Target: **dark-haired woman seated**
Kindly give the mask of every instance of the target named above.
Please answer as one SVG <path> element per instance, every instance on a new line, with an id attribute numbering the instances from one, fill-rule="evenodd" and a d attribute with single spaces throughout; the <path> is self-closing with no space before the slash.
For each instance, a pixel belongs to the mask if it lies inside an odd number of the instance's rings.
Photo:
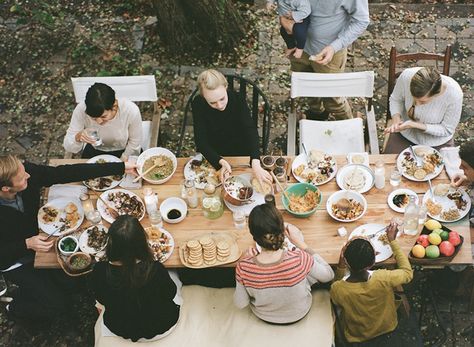
<path id="1" fill-rule="evenodd" d="M 140 155 L 142 139 L 142 120 L 139 108 L 133 102 L 122 98 L 116 99 L 115 92 L 110 86 L 102 83 L 96 83 L 88 89 L 84 102 L 79 103 L 74 110 L 69 127 L 63 142 L 63 146 L 67 152 L 78 153 L 83 149 L 82 158 L 90 158 L 102 154 L 110 154 L 118 157 L 126 161 L 130 155 Z M 101 143 L 97 144 L 97 139 L 91 136 L 91 130 L 97 131 Z"/>
<path id="2" fill-rule="evenodd" d="M 169 334 L 177 324 L 180 310 L 180 283 L 176 276 L 171 278 L 169 273 L 160 262 L 154 260 L 152 253 L 148 245 L 146 233 L 137 219 L 127 215 L 118 217 L 109 229 L 109 240 L 106 248 L 107 262 L 101 262 L 96 265 L 92 274 L 92 283 L 97 301 L 105 308 L 102 325 L 102 335 L 107 336 L 116 335 L 134 341 L 140 341 L 157 340 Z"/>
<path id="3" fill-rule="evenodd" d="M 249 215 L 249 228 L 253 238 L 261 248 L 261 254 L 252 248 L 247 256 L 237 264 L 236 273 L 236 288 L 234 296 L 234 302 L 237 307 L 243 308 L 250 304 L 251 309 L 256 316 L 267 322 L 275 324 L 289 324 L 299 321 L 309 312 L 312 303 L 311 286 L 317 282 L 328 282 L 333 279 L 334 274 L 330 266 L 318 255 L 305 244 L 301 231 L 295 226 L 290 224 L 285 225 L 279 211 L 272 204 L 264 204 L 255 207 Z M 298 250 L 283 250 L 285 234 Z"/>

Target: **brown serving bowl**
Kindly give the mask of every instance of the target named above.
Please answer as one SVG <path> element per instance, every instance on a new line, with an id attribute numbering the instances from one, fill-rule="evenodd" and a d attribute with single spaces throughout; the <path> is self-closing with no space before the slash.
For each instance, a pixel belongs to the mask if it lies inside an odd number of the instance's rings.
<path id="1" fill-rule="evenodd" d="M 86 253 L 82 252 L 76 252 L 68 257 L 66 260 L 66 265 L 70 272 L 73 273 L 78 273 L 82 272 L 86 270 L 90 267 L 92 263 L 92 259 L 90 255 Z"/>
<path id="2" fill-rule="evenodd" d="M 240 176 L 229 176 L 225 181 L 223 185 L 224 189 L 224 199 L 229 202 L 233 205 L 239 206 L 244 205 L 249 203 L 253 194 L 253 188 L 250 182 L 246 179 Z"/>

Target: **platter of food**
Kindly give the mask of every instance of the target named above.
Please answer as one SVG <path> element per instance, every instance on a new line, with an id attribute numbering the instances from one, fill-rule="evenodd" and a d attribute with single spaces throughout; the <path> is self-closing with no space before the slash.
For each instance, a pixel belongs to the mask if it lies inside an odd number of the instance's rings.
<path id="1" fill-rule="evenodd" d="M 372 170 L 368 167 L 362 164 L 348 164 L 339 170 L 336 177 L 336 181 L 339 187 L 344 190 L 352 190 L 356 191 L 360 193 L 364 193 L 368 191 L 373 187 L 375 180 Z"/>
<path id="2" fill-rule="evenodd" d="M 81 204 L 78 199 L 70 198 L 58 198 L 49 202 L 39 209 L 38 214 L 38 224 L 41 230 L 48 234 L 60 235 L 70 231 L 76 230 L 81 225 L 84 218 L 84 212 Z"/>
<path id="3" fill-rule="evenodd" d="M 90 226 L 90 227 L 83 231 L 79 238 L 79 247 L 82 252 L 93 255 L 104 250 L 107 244 L 108 240 L 107 228 L 101 224 Z"/>
<path id="4" fill-rule="evenodd" d="M 90 179 L 83 181 L 84 185 L 85 185 L 90 189 L 97 191 L 104 191 L 116 187 L 122 182 L 123 176 L 121 175 L 115 175 L 109 176 L 101 177 Z M 103 154 L 104 155 L 99 155 L 92 158 L 87 161 L 87 163 L 104 163 L 117 162 L 121 162 L 121 160 L 113 155 Z"/>
<path id="5" fill-rule="evenodd" d="M 326 208 L 329 215 L 334 219 L 341 222 L 352 222 L 359 219 L 365 214 L 367 207 L 367 202 L 365 198 L 360 193 L 353 191 L 342 190 L 334 193 L 329 197 L 326 204 Z"/>
<path id="6" fill-rule="evenodd" d="M 137 168 L 137 172 L 141 175 L 146 172 L 148 172 L 143 177 L 146 181 L 152 184 L 162 184 L 168 181 L 172 176 L 176 170 L 177 166 L 177 161 L 176 157 L 172 152 L 165 148 L 159 147 L 153 147 L 155 148 L 150 148 L 141 153 L 136 162 Z"/>
<path id="7" fill-rule="evenodd" d="M 198 236 L 187 241 L 179 247 L 179 253 L 180 259 L 183 265 L 190 268 L 204 268 L 218 266 L 236 261 L 241 257 L 241 252 L 233 236 L 226 233 L 211 233 Z"/>
<path id="8" fill-rule="evenodd" d="M 376 263 L 381 262 L 391 257 L 393 253 L 387 235 L 384 230 L 386 226 L 382 224 L 374 224 L 370 223 L 370 224 L 361 225 L 353 230 L 349 237 L 349 241 L 350 240 L 357 237 L 368 239 L 371 243 L 376 253 L 375 259 Z"/>
<path id="9" fill-rule="evenodd" d="M 296 180 L 302 183 L 309 183 L 316 186 L 325 184 L 335 177 L 337 170 L 337 165 L 333 157 L 320 151 L 314 150 L 310 150 L 308 156 L 304 152 L 295 158 L 292 163 L 292 173 Z"/>
<path id="10" fill-rule="evenodd" d="M 410 196 L 415 196 L 415 202 L 418 204 L 419 199 L 417 194 L 413 191 L 409 189 L 401 188 L 402 189 L 397 189 L 393 191 L 388 195 L 387 202 L 390 208 L 395 211 L 401 213 L 405 213 L 405 207 L 408 205 Z"/>
<path id="11" fill-rule="evenodd" d="M 143 202 L 139 196 L 132 192 L 124 189 L 116 189 L 118 188 L 106 191 L 101 194 L 101 199 L 103 200 L 97 199 L 97 209 L 101 215 L 103 219 L 110 223 L 113 223 L 115 219 L 112 216 L 107 210 L 106 206 L 102 200 L 106 201 L 109 207 L 113 208 L 117 211 L 119 215 L 130 215 L 142 220 L 145 214 L 145 207 Z"/>
<path id="12" fill-rule="evenodd" d="M 404 177 L 410 180 L 420 182 L 427 181 L 436 177 L 442 172 L 444 165 L 441 154 L 435 149 L 427 146 L 417 145 L 412 147 L 419 161 L 419 165 L 417 167 L 417 161 L 410 148 L 408 148 L 402 151 L 397 158 L 397 167 Z"/>
<path id="13" fill-rule="evenodd" d="M 171 256 L 174 250 L 175 244 L 173 236 L 166 230 L 162 228 L 155 229 L 154 227 L 150 227 L 145 229 L 148 237 L 148 242 L 151 249 L 153 253 L 155 259 L 163 263 Z"/>
<path id="14" fill-rule="evenodd" d="M 454 222 L 460 220 L 469 213 L 471 206 L 471 199 L 464 189 L 451 187 L 449 184 L 439 184 L 433 188 L 433 192 L 434 198 L 429 190 L 423 196 L 423 202 L 426 206 L 428 211 L 427 213 L 430 217 L 443 222 Z"/>
<path id="15" fill-rule="evenodd" d="M 232 176 L 227 179 L 223 186 L 225 192 L 224 197 L 224 204 L 233 212 L 241 210 L 247 217 L 255 206 L 265 203 L 264 195 L 252 186 L 252 176 L 250 173 L 246 173 L 236 176 Z"/>
<path id="16" fill-rule="evenodd" d="M 184 175 L 185 179 L 189 179 L 194 180 L 195 187 L 198 189 L 203 189 L 208 183 L 212 184 L 216 186 L 220 183 L 219 176 L 213 166 L 204 158 L 202 154 L 198 154 L 187 162 L 184 168 Z"/>

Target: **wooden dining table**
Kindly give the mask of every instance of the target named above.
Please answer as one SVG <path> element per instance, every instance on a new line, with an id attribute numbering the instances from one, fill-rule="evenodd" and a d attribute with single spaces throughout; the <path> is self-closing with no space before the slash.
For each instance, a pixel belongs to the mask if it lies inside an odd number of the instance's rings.
<path id="1" fill-rule="evenodd" d="M 331 265 L 337 264 L 342 246 L 346 243 L 351 232 L 358 226 L 369 223 L 386 224 L 394 217 L 403 218 L 403 214 L 398 213 L 389 208 L 387 201 L 388 194 L 394 189 L 389 183 L 390 172 L 396 165 L 397 155 L 388 154 L 386 155 L 370 155 L 370 165 L 373 170 L 376 161 L 381 160 L 385 163 L 385 174 L 386 180 L 384 189 L 377 189 L 373 187 L 364 195 L 368 204 L 366 213 L 357 221 L 346 223 L 336 221 L 326 212 L 326 202 L 329 196 L 340 189 L 334 179 L 318 187 L 322 193 L 322 201 L 313 215 L 308 218 L 297 218 L 289 214 L 282 205 L 280 192 L 275 194 L 276 207 L 282 212 L 285 221 L 294 224 L 302 230 L 305 242 Z M 165 222 L 163 227 L 172 234 L 175 242 L 175 250 L 168 260 L 163 264 L 169 268 L 184 267 L 179 258 L 178 249 L 188 240 L 205 233 L 227 233 L 233 235 L 242 253 L 242 258 L 247 249 L 256 245 L 247 227 L 241 230 L 234 227 L 232 213 L 227 207 L 220 218 L 213 220 L 205 218 L 200 203 L 197 208 L 189 209 L 187 217 L 181 222 L 176 224 L 169 224 Z M 129 189 L 143 198 L 143 186 L 151 187 L 158 195 L 160 204 L 164 199 L 171 197 L 180 197 L 184 176 L 184 166 L 191 158 L 177 158 L 177 169 L 169 181 L 160 185 L 152 185 L 144 181 L 141 189 Z M 432 263 L 434 267 L 458 264 L 473 264 L 470 230 L 468 216 L 456 222 L 444 224 L 464 237 L 464 242 L 455 258 L 450 261 L 440 259 Z M 35 268 L 59 268 L 55 248 L 45 253 L 37 252 L 35 258 Z M 234 167 L 233 174 L 241 174 L 251 171 L 248 157 L 230 157 L 225 159 Z M 403 177 L 399 188 L 408 188 L 416 192 L 421 199 L 423 195 L 428 189 L 428 183 L 411 181 Z M 418 236 L 409 236 L 402 234 L 398 239 L 404 253 L 408 255 Z M 50 159 L 51 166 L 84 162 L 83 159 Z M 444 169 L 439 176 L 432 180 L 433 184 L 450 182 Z M 396 264 L 393 256 L 378 265 L 385 267 L 392 267 Z M 335 156 L 336 161 L 339 168 L 347 164 L 346 156 Z M 338 235 L 337 229 L 344 226 L 349 233 L 343 237 Z M 146 215 L 141 222 L 144 227 L 151 226 Z M 288 184 L 293 185 L 296 181 L 290 172 Z M 86 227 L 91 223 L 84 219 L 82 227 Z M 95 194 L 90 194 L 91 199 L 96 199 Z M 235 266 L 235 262 L 224 266 Z M 107 222 L 103 220 L 104 225 L 109 226 Z M 293 158 L 288 158 L 290 165 Z M 199 189 L 198 194 L 203 194 Z"/>

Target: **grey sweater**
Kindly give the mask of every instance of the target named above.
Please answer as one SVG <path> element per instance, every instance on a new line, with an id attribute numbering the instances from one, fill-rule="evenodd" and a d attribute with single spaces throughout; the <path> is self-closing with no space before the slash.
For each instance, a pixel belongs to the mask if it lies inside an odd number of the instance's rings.
<path id="1" fill-rule="evenodd" d="M 286 16 L 290 12 L 292 13 L 292 17 L 295 22 L 300 22 L 304 19 L 309 16 L 311 12 L 311 8 L 309 0 L 268 0 L 267 2 L 273 3 L 277 2 L 277 9 L 279 16 Z"/>

